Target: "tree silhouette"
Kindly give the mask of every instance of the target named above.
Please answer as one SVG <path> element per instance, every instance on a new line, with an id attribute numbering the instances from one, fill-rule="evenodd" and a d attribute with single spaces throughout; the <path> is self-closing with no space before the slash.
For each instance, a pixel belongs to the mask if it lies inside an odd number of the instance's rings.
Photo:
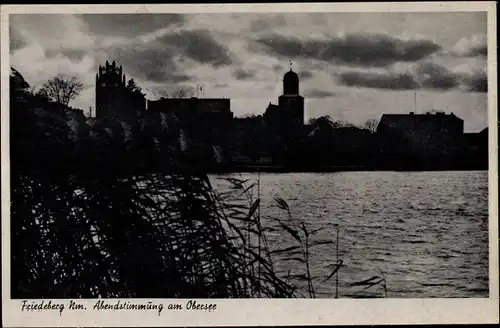
<path id="1" fill-rule="evenodd" d="M 135 79 L 129 79 L 127 85 L 127 89 L 132 92 L 141 92 L 142 94 L 142 88 L 138 86 L 134 80 Z"/>
<path id="2" fill-rule="evenodd" d="M 83 89 L 84 85 L 82 81 L 78 77 L 74 76 L 69 76 L 62 74 L 57 75 L 48 80 L 42 87 L 39 92 L 40 94 L 48 98 L 53 101 L 64 105 L 68 105 L 70 101 L 80 94 Z"/>
<path id="3" fill-rule="evenodd" d="M 163 97 L 168 98 L 176 98 L 174 99 L 181 98 L 187 98 L 193 96 L 194 92 L 193 92 L 192 88 L 184 87 L 179 87 L 173 89 L 169 91 L 165 91 L 163 94 Z"/>
<path id="4" fill-rule="evenodd" d="M 336 129 L 344 127 L 352 127 L 353 125 L 354 124 L 344 121 L 335 121 L 328 115 L 324 116 L 323 116 L 316 118 L 311 118 L 308 123 L 310 127 L 314 130 L 316 128 L 320 128 L 326 130 Z"/>
<path id="5" fill-rule="evenodd" d="M 23 76 L 13 67 L 11 67 L 10 80 L 11 84 L 11 88 L 15 89 L 16 90 L 21 90 L 25 91 L 30 88 L 30 86 L 25 80 Z"/>
<path id="6" fill-rule="evenodd" d="M 11 99 L 18 100 L 25 100 L 26 94 L 29 94 L 29 90 L 30 86 L 26 81 L 24 78 L 15 68 L 11 67 L 10 78 L 10 95 Z"/>
<path id="7" fill-rule="evenodd" d="M 363 125 L 363 127 L 369 130 L 370 132 L 375 133 L 378 125 L 378 120 L 374 119 L 368 119 Z"/>

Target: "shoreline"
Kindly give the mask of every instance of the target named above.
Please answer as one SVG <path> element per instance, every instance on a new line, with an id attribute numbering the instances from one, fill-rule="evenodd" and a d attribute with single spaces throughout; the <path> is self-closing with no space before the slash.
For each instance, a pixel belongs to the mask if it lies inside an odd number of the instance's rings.
<path id="1" fill-rule="evenodd" d="M 320 173 L 353 172 L 424 172 L 447 171 L 488 171 L 488 168 L 382 168 L 355 166 L 328 166 L 316 168 L 296 168 L 281 166 L 239 166 L 230 168 L 209 169 L 205 172 L 208 174 L 221 174 L 244 173 Z"/>

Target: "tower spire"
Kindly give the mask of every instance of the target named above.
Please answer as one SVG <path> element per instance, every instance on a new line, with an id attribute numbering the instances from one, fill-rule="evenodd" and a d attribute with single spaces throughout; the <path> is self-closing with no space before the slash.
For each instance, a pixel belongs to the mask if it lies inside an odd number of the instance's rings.
<path id="1" fill-rule="evenodd" d="M 289 59 L 290 71 L 292 71 L 292 61 L 290 60 Z"/>
<path id="2" fill-rule="evenodd" d="M 417 112 L 417 93 L 415 90 L 414 95 L 414 110 L 416 114 Z"/>

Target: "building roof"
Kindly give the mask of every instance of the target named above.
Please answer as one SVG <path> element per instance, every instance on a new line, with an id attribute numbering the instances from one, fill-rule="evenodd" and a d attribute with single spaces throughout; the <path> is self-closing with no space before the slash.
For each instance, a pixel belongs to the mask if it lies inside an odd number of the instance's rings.
<path id="1" fill-rule="evenodd" d="M 291 70 L 289 71 L 285 74 L 283 79 L 286 80 L 294 81 L 298 81 L 299 79 L 298 75 L 294 72 Z"/>
<path id="2" fill-rule="evenodd" d="M 464 121 L 462 119 L 454 115 L 453 113 L 447 114 L 440 112 L 434 114 L 429 113 L 423 114 L 416 114 L 412 113 L 406 114 L 383 114 L 380 123 L 387 125 L 400 125 L 403 123 L 413 123 L 411 124 L 420 123 L 425 123 L 435 121 L 447 121 L 451 120 L 458 121 Z"/>
<path id="3" fill-rule="evenodd" d="M 267 104 L 266 113 L 268 113 L 273 112 L 279 110 L 279 106 L 271 103 L 270 102 L 268 106 Z"/>
<path id="4" fill-rule="evenodd" d="M 152 103 L 157 102 L 174 102 L 172 103 L 178 102 L 189 101 L 189 102 L 193 101 L 206 102 L 225 102 L 230 103 L 231 99 L 229 98 L 206 98 L 190 97 L 174 98 L 164 97 L 159 98 L 161 99 L 151 100 L 147 100 Z"/>

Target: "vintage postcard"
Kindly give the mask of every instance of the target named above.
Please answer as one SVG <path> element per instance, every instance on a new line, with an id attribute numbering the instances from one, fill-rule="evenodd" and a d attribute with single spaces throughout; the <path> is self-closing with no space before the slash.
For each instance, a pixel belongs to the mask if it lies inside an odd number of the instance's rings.
<path id="1" fill-rule="evenodd" d="M 4 327 L 244 326 L 263 325 L 494 323 L 499 319 L 496 10 L 495 2 L 400 3 L 390 3 L 195 5 L 7 5 L 1 7 L 2 99 L 2 306 Z"/>

